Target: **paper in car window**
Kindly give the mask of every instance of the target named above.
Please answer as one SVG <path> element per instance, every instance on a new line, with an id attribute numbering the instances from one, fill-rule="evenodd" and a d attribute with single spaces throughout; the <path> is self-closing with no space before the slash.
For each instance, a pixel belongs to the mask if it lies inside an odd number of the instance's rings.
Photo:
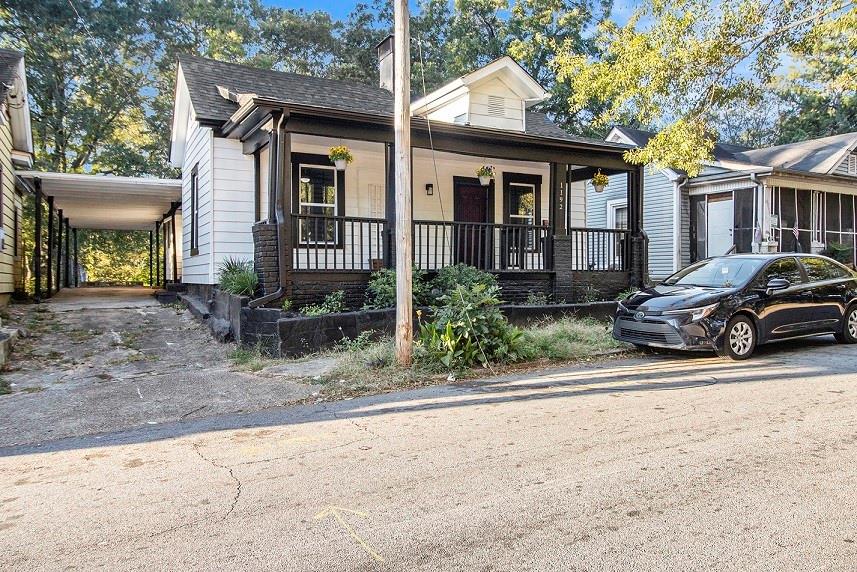
<path id="1" fill-rule="evenodd" d="M 725 266 L 721 268 L 721 273 L 725 275 L 729 274 L 729 268 Z"/>

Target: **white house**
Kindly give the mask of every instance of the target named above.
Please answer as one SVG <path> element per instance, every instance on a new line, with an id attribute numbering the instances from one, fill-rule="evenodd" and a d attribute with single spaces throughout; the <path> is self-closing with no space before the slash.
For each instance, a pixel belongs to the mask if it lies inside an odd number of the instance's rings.
<path id="1" fill-rule="evenodd" d="M 179 58 L 170 154 L 172 163 L 183 171 L 183 283 L 204 296 L 218 282 L 220 265 L 228 258 L 253 259 L 262 283 L 262 304 L 287 296 L 298 304 L 315 300 L 334 289 L 345 289 L 351 301 L 359 301 L 371 270 L 392 266 L 394 216 L 391 37 L 378 45 L 380 86 L 264 70 L 192 56 Z M 544 89 L 512 59 L 505 56 L 412 102 L 412 174 L 415 264 L 429 272 L 460 261 L 497 273 L 508 298 L 527 296 L 527 292 L 571 293 L 572 272 L 603 272 L 586 279 L 610 289 L 643 273 L 630 248 L 639 227 L 632 213 L 628 231 L 570 229 L 585 226 L 585 182 L 597 168 L 613 174 L 631 173 L 625 190 L 634 205 L 640 190 L 640 170 L 622 160 L 627 145 L 572 136 L 531 108 L 548 97 Z M 340 171 L 328 157 L 330 147 L 347 146 L 355 161 Z M 492 165 L 496 175 L 485 185 L 475 176 L 478 168 Z"/>

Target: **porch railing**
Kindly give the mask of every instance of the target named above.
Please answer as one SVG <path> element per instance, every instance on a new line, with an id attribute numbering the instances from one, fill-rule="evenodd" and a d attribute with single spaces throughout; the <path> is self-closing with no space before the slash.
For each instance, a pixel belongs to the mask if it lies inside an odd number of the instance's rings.
<path id="1" fill-rule="evenodd" d="M 415 220 L 413 233 L 415 265 L 424 270 L 435 270 L 461 262 L 487 271 L 540 271 L 552 269 L 552 234 L 549 226 L 515 224 L 471 223 L 467 222 Z"/>
<path id="2" fill-rule="evenodd" d="M 585 271 L 630 271 L 630 253 L 631 245 L 630 234 L 629 230 L 615 229 L 589 228 L 571 228 L 567 231 L 570 237 L 571 258 L 572 270 Z"/>
<path id="3" fill-rule="evenodd" d="M 292 268 L 296 270 L 319 270 L 340 271 L 361 270 L 366 271 L 377 270 L 388 266 L 389 240 L 388 225 L 386 219 L 304 214 L 291 214 L 293 254 Z"/>

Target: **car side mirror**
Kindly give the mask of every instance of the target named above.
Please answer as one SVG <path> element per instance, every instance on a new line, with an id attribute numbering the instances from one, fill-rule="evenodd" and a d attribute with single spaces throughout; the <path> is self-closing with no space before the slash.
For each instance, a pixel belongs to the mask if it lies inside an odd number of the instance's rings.
<path id="1" fill-rule="evenodd" d="M 790 287 L 791 283 L 787 279 L 779 278 L 773 278 L 769 280 L 766 286 L 766 294 L 770 295 L 774 292 L 784 290 Z"/>

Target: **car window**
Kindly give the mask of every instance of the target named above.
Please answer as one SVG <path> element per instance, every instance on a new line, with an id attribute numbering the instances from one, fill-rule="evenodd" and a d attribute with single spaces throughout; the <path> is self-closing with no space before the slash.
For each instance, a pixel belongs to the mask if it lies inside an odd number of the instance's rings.
<path id="1" fill-rule="evenodd" d="M 797 284 L 803 281 L 799 266 L 796 259 L 792 257 L 787 257 L 772 262 L 762 273 L 758 282 L 763 288 L 772 279 L 776 278 L 788 280 L 792 284 Z"/>
<path id="2" fill-rule="evenodd" d="M 846 270 L 833 262 L 821 258 L 813 257 L 806 257 L 801 259 L 803 265 L 809 282 L 816 282 L 848 277 Z"/>
<path id="3" fill-rule="evenodd" d="M 721 257 L 701 261 L 684 269 L 664 280 L 663 285 L 678 285 L 720 288 L 742 287 L 749 282 L 765 261 L 761 258 L 747 258 Z"/>

